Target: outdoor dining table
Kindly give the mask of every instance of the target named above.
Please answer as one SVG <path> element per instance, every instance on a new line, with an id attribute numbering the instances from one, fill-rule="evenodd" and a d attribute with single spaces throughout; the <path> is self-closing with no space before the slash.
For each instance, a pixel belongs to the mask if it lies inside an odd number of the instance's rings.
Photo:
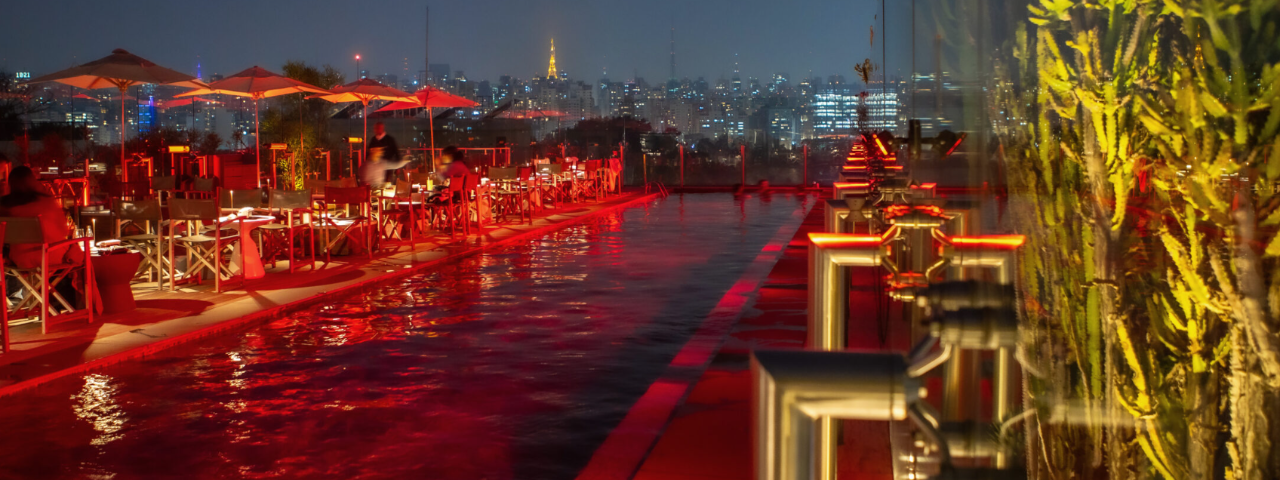
<path id="1" fill-rule="evenodd" d="M 265 270 L 262 260 L 261 253 L 252 238 L 252 230 L 275 221 L 275 217 L 262 215 L 243 216 L 243 227 L 240 232 L 241 241 L 236 243 L 231 260 L 231 264 L 233 272 L 243 272 L 245 280 L 259 279 L 265 277 Z M 239 226 L 240 222 L 228 223 Z M 243 264 L 240 263 L 243 257 Z"/>

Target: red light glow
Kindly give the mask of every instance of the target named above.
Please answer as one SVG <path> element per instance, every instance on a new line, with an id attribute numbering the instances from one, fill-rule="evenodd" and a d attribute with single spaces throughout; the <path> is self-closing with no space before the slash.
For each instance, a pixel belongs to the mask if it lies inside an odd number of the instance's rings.
<path id="1" fill-rule="evenodd" d="M 882 155 L 890 155 L 886 147 L 883 143 L 878 136 L 873 136 L 875 142 L 877 147 L 880 151 Z"/>
<path id="2" fill-rule="evenodd" d="M 963 134 L 958 137 L 956 142 L 951 147 L 943 156 L 944 158 L 951 155 L 963 142 L 966 136 Z"/>
<path id="3" fill-rule="evenodd" d="M 880 236 L 872 235 L 839 234 L 829 233 L 810 233 L 809 238 L 813 245 L 823 248 L 848 247 L 857 247 L 878 246 L 882 244 L 885 239 Z"/>
<path id="4" fill-rule="evenodd" d="M 1025 236 L 1021 235 L 988 235 L 984 236 L 958 237 L 951 237 L 948 239 L 955 247 L 983 247 L 992 248 L 1015 249 L 1021 246 L 1025 243 Z"/>
<path id="5" fill-rule="evenodd" d="M 896 218 L 907 214 L 914 210 L 932 216 L 942 218 L 947 218 L 941 207 L 930 205 L 911 206 L 909 205 L 891 205 L 883 209 L 886 218 Z"/>

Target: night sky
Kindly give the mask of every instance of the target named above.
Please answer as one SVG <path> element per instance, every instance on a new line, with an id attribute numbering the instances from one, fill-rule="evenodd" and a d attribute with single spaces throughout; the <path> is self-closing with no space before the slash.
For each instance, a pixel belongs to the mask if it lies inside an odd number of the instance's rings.
<path id="1" fill-rule="evenodd" d="M 355 76 L 354 54 L 359 53 L 369 74 L 414 75 L 423 68 L 425 7 L 431 6 L 431 63 L 447 63 L 473 80 L 495 80 L 503 73 L 526 79 L 546 73 L 549 40 L 555 38 L 559 68 L 577 80 L 599 80 L 604 68 L 615 82 L 638 74 L 652 83 L 668 78 L 670 27 L 676 27 L 677 72 L 680 77 L 730 77 L 737 52 L 743 77 L 770 78 L 774 72 L 788 72 L 794 80 L 807 75 L 841 74 L 854 79 L 853 65 L 868 56 L 880 63 L 879 0 L 667 0 L 593 1 L 589 0 L 353 1 L 218 0 L 214 1 L 132 0 L 128 2 L 5 0 L 0 20 L 0 69 L 43 74 L 106 56 L 114 48 L 123 48 L 170 68 L 194 74 L 197 61 L 202 64 L 204 77 L 214 73 L 231 74 L 256 64 L 277 72 L 287 59 L 336 66 L 351 79 Z M 905 68 L 907 34 L 889 38 L 890 76 Z M 910 1 L 888 1 L 890 31 L 909 25 Z M 877 39 L 874 55 L 868 44 L 871 23 L 876 23 Z"/>

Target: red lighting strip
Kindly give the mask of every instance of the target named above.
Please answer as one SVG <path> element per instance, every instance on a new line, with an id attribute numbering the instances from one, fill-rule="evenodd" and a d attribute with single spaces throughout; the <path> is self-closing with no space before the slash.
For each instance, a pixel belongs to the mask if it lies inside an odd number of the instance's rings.
<path id="1" fill-rule="evenodd" d="M 936 188 L 937 184 L 935 183 L 925 183 L 918 185 L 913 185 L 909 188 L 913 189 L 928 190 L 932 190 Z"/>
<path id="2" fill-rule="evenodd" d="M 891 205 L 883 209 L 886 218 L 896 218 L 907 214 L 914 210 L 932 216 L 941 218 L 945 218 L 945 214 L 940 207 L 932 205 L 911 206 L 907 205 Z"/>
<path id="3" fill-rule="evenodd" d="M 837 182 L 832 185 L 837 189 L 848 188 L 868 188 L 871 186 L 870 183 L 864 182 Z"/>
<path id="4" fill-rule="evenodd" d="M 959 237 L 950 237 L 949 240 L 954 246 L 959 247 L 963 246 L 968 247 L 986 247 L 1010 249 L 1014 249 L 1022 246 L 1025 242 L 1025 236 L 1021 235 L 987 235 L 985 236 Z"/>
<path id="5" fill-rule="evenodd" d="M 890 155 L 886 147 L 883 143 L 878 136 L 873 136 L 877 147 L 883 155 Z"/>
<path id="6" fill-rule="evenodd" d="M 823 248 L 840 247 L 856 247 L 879 246 L 884 242 L 884 237 L 873 235 L 839 234 L 829 233 L 810 233 L 809 238 L 813 245 Z"/>
<path id="7" fill-rule="evenodd" d="M 960 145 L 964 140 L 966 136 L 962 135 L 958 137 L 956 142 L 942 157 L 950 156 Z"/>

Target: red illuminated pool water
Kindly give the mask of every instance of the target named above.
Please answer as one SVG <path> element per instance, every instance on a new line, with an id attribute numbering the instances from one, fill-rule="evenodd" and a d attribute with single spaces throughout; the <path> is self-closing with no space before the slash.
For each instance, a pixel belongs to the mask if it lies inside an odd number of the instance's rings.
<path id="1" fill-rule="evenodd" d="M 463 259 L 362 295 L 334 298 L 331 303 L 241 332 L 48 386 L 31 394 L 5 399 L 0 416 L 0 478 L 138 478 L 571 479 L 731 286 L 772 235 L 788 225 L 798 227 L 804 197 L 789 195 L 735 199 L 728 194 L 683 195 L 603 215 L 538 239 Z"/>

